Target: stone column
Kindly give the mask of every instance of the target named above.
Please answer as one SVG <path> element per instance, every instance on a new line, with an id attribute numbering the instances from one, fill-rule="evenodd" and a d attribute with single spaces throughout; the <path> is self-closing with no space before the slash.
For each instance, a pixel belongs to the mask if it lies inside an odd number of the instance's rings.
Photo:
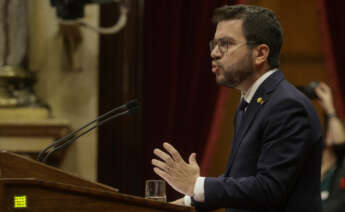
<path id="1" fill-rule="evenodd" d="M 37 101 L 32 89 L 33 81 L 33 74 L 26 69 L 27 65 L 26 58 L 27 60 L 28 36 L 29 31 L 28 28 L 28 0 L 0 0 L 0 107 L 13 107 L 34 105 Z"/>
<path id="2" fill-rule="evenodd" d="M 28 1 L 18 0 L 0 0 L 0 36 L 0 45 L 0 65 L 3 66 L 9 65 L 12 66 L 19 66 L 23 65 L 24 59 L 26 55 L 27 50 L 28 36 L 28 16 L 27 18 L 28 10 Z"/>

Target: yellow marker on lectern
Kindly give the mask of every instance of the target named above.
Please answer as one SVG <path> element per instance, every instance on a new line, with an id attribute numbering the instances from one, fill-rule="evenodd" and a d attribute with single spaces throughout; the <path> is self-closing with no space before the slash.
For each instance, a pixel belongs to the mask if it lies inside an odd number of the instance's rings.
<path id="1" fill-rule="evenodd" d="M 23 195 L 19 196 L 14 196 L 14 208 L 27 208 L 27 197 L 26 195 Z"/>

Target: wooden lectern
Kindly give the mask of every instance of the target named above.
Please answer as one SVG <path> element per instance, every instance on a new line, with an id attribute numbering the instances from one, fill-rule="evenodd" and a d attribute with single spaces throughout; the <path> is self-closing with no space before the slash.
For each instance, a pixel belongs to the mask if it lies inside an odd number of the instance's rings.
<path id="1" fill-rule="evenodd" d="M 10 152 L 2 151 L 0 154 L 0 212 L 12 211 L 25 212 L 29 211 L 46 212 L 57 211 L 68 212 L 81 211 L 85 212 L 89 211 L 112 212 L 180 212 L 194 212 L 194 208 L 175 205 L 151 200 L 147 200 L 143 198 L 119 193 L 116 189 L 99 183 L 94 183 L 69 174 L 61 170 L 18 155 Z"/>

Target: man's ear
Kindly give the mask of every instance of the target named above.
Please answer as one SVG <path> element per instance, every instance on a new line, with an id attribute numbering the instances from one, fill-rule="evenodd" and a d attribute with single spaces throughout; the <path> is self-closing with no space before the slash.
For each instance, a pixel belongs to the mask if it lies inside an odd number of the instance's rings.
<path id="1" fill-rule="evenodd" d="M 254 53 L 254 61 L 255 65 L 259 66 L 265 63 L 266 61 L 268 64 L 268 58 L 270 50 L 269 46 L 266 44 L 261 44 L 256 47 L 255 46 Z"/>

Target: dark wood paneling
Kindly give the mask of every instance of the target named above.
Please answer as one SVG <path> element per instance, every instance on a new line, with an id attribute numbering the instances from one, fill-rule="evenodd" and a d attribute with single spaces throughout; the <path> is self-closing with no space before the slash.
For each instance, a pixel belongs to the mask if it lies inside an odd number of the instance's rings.
<path id="1" fill-rule="evenodd" d="M 126 27 L 119 33 L 112 35 L 104 35 L 100 36 L 99 74 L 99 113 L 102 114 L 114 107 L 122 104 L 136 97 L 140 102 L 142 94 L 142 73 L 143 61 L 142 57 L 143 47 L 143 1 L 139 0 L 126 1 L 129 5 L 128 21 Z M 137 165 L 142 161 L 141 112 L 140 111 L 127 117 L 118 119 L 99 128 L 98 163 L 98 180 L 103 183 L 120 189 L 121 192 L 136 195 L 143 195 L 144 187 L 144 181 L 142 175 L 142 167 Z M 118 13 L 118 4 L 108 4 L 101 6 L 101 26 L 109 26 L 113 24 L 117 21 Z"/>

